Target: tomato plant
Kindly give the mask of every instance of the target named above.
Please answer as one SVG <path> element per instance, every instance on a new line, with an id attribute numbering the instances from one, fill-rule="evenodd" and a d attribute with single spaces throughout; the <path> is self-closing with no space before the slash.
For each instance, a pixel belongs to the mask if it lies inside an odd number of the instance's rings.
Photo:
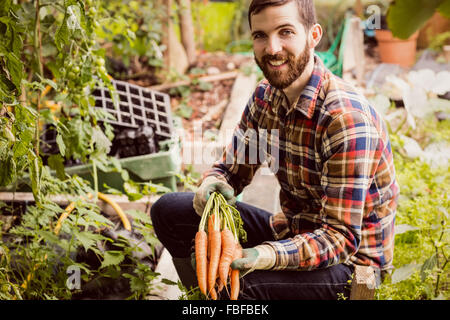
<path id="1" fill-rule="evenodd" d="M 117 278 L 123 268 L 128 271 L 129 283 L 142 276 L 148 283 L 156 277 L 149 265 L 135 258 L 140 243 L 144 242 L 153 247 L 158 243 L 152 232 L 151 222 L 144 213 L 126 212 L 133 217 L 133 232 L 128 236 L 137 238 L 134 245 L 126 239 L 112 239 L 103 235 L 100 230 L 113 228 L 111 221 L 104 217 L 96 204 L 87 200 L 90 194 L 96 197 L 98 189 L 96 171 L 98 167 L 106 169 L 115 163 L 115 170 L 122 170 L 117 162 L 107 156 L 113 137 L 113 129 L 105 120 L 112 116 L 96 107 L 92 92 L 96 86 L 106 86 L 115 92 L 105 68 L 105 51 L 97 40 L 99 29 L 106 13 L 101 7 L 102 1 L 92 0 L 6 0 L 0 2 L 0 189 L 9 191 L 31 190 L 36 204 L 27 206 L 25 212 L 20 212 L 20 222 L 5 230 L 0 219 L 0 299 L 70 299 L 79 289 L 68 286 L 68 270 L 73 267 L 81 271 L 83 284 L 98 278 Z M 94 185 L 78 177 L 66 174 L 63 163 L 69 159 L 93 165 Z M 74 209 L 62 225 L 60 234 L 55 234 L 55 223 L 65 210 L 51 200 L 51 195 L 66 194 L 73 199 Z M 57 153 L 47 154 L 45 150 L 46 141 L 41 138 L 50 131 L 55 132 Z M 141 298 L 151 289 L 150 285 L 137 287 L 131 283 L 132 297 Z M 1 215 L 16 214 L 19 208 L 0 202 Z M 77 258 L 89 252 L 99 264 L 91 264 Z"/>

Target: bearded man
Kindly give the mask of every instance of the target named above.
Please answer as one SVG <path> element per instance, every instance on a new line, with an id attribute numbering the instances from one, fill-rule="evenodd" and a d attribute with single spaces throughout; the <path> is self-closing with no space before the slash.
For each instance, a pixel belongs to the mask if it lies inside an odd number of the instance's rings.
<path id="1" fill-rule="evenodd" d="M 248 240 L 244 244 L 243 257 L 232 262 L 231 268 L 242 270 L 240 299 L 336 299 L 340 296 L 349 294 L 349 285 L 355 265 L 372 266 L 380 276 L 392 268 L 394 241 L 394 220 L 399 190 L 396 180 L 390 141 L 386 127 L 381 117 L 352 86 L 330 72 L 314 52 L 322 36 L 322 29 L 316 20 L 313 0 L 252 0 L 249 9 L 249 19 L 255 59 L 265 77 L 258 85 L 248 102 L 230 144 L 225 150 L 222 158 L 203 174 L 203 180 L 196 193 L 174 193 L 165 195 L 152 206 L 151 214 L 156 234 L 171 254 L 181 280 L 187 286 L 196 286 L 195 272 L 190 263 L 191 247 L 206 202 L 211 192 L 220 192 L 231 203 L 235 204 L 242 217 Z M 237 161 L 250 158 L 242 153 L 249 152 L 252 143 L 246 134 L 248 130 L 276 132 L 278 139 L 265 139 L 269 149 L 277 150 L 279 168 L 274 172 L 281 188 L 279 196 L 282 212 L 274 214 L 234 199 L 251 181 L 262 161 Z"/>

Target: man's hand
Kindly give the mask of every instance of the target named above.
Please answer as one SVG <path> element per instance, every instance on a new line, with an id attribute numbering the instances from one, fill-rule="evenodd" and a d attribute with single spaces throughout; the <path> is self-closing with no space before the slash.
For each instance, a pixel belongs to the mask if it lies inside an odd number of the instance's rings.
<path id="1" fill-rule="evenodd" d="M 274 265 L 276 261 L 276 255 L 274 249 L 269 245 L 259 245 L 253 248 L 243 249 L 242 258 L 234 260 L 231 265 L 231 269 L 237 269 L 243 271 L 244 275 L 249 273 L 255 270 L 267 270 L 271 269 Z"/>
<path id="2" fill-rule="evenodd" d="M 230 205 L 235 205 L 236 199 L 234 196 L 234 189 L 225 181 L 220 179 L 213 176 L 209 176 L 204 180 L 200 186 L 195 194 L 193 201 L 193 206 L 196 212 L 200 216 L 202 216 L 205 207 L 208 199 L 213 192 L 221 193 Z"/>

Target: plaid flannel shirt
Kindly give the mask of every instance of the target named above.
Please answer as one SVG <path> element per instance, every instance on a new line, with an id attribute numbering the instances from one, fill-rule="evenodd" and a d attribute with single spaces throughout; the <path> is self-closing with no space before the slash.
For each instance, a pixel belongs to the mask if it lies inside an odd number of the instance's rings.
<path id="1" fill-rule="evenodd" d="M 249 184 L 262 161 L 251 162 L 248 157 L 250 145 L 248 135 L 243 134 L 249 129 L 259 131 L 278 132 L 278 139 L 267 138 L 267 153 L 269 149 L 278 151 L 279 167 L 275 174 L 280 184 L 280 201 L 282 212 L 272 216 L 270 224 L 276 240 L 264 242 L 273 247 L 276 253 L 276 262 L 272 270 L 307 270 L 322 268 L 341 263 L 350 264 L 371 265 L 385 271 L 392 268 L 394 241 L 394 222 L 399 188 L 395 179 L 393 156 L 386 126 L 381 117 L 355 89 L 326 69 L 319 57 L 315 55 L 314 69 L 310 79 L 293 108 L 289 107 L 285 94 L 264 80 L 259 83 L 244 111 L 230 144 L 224 151 L 223 155 L 204 176 L 214 175 L 226 179 L 238 195 Z M 245 153 L 246 162 L 237 161 Z"/>

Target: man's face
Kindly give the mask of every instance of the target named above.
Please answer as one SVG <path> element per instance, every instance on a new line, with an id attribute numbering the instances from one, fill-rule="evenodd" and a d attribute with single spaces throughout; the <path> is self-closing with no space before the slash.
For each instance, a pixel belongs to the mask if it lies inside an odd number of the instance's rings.
<path id="1" fill-rule="evenodd" d="M 311 56 L 310 46 L 308 46 L 307 35 L 304 27 L 300 20 L 296 3 L 292 1 L 284 5 L 268 7 L 257 14 L 251 15 L 253 45 L 256 62 L 263 72 L 270 84 L 279 89 L 284 89 L 290 86 L 296 79 L 300 77 L 309 61 Z"/>

